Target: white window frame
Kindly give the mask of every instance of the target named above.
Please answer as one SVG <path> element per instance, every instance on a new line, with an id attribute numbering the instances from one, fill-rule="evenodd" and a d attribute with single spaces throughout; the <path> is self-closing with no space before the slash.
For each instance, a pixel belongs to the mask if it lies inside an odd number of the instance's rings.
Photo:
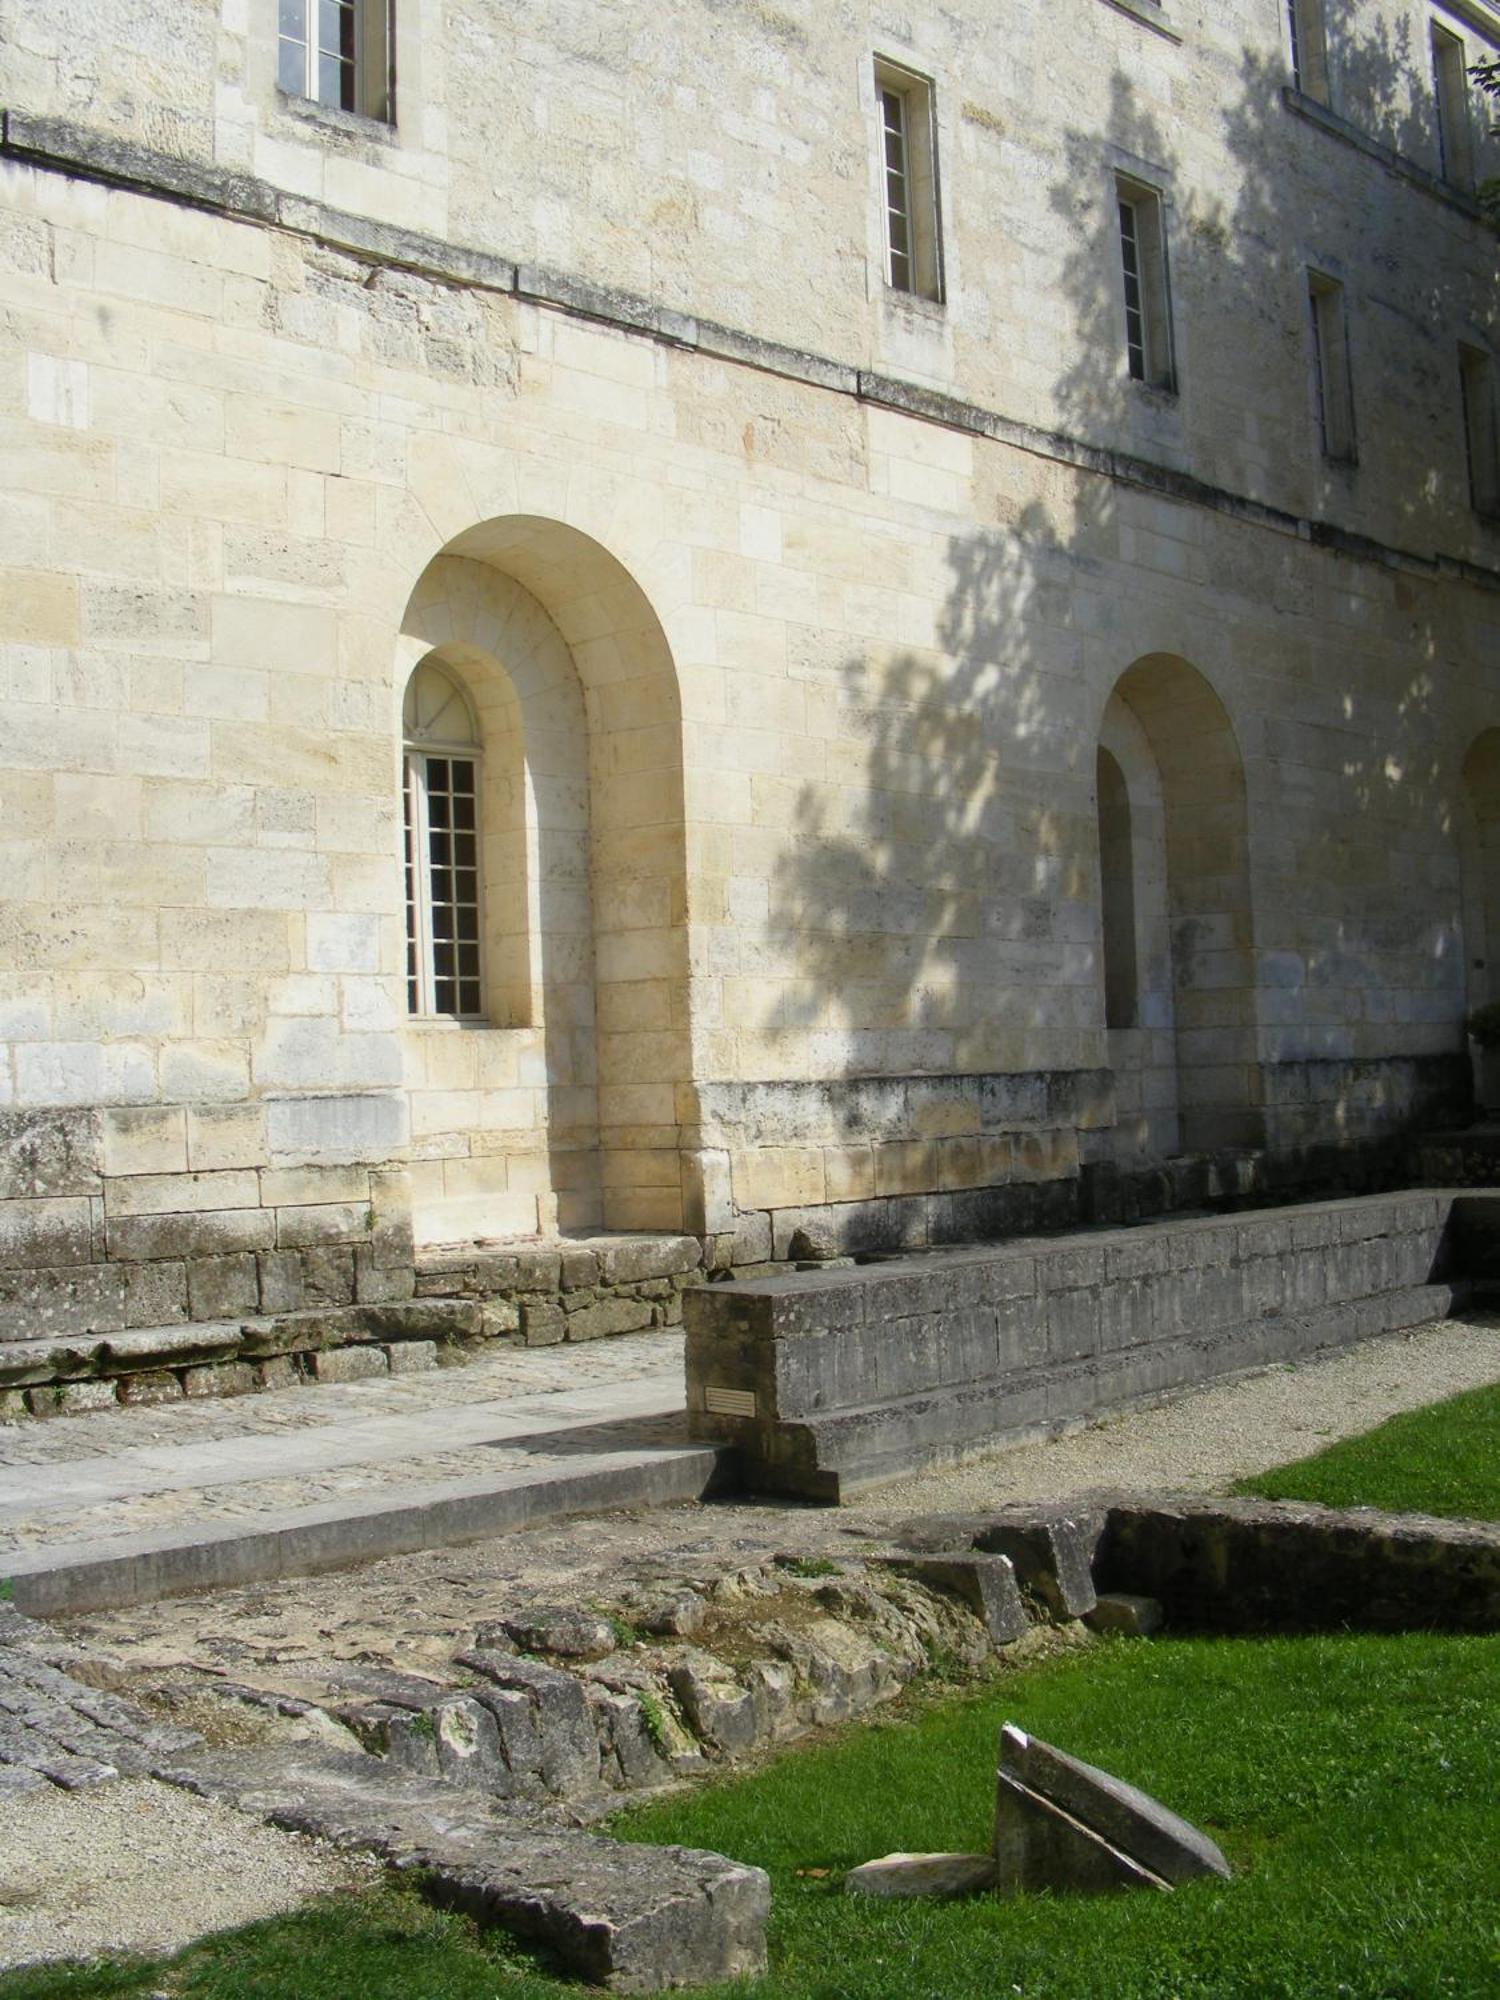
<path id="1" fill-rule="evenodd" d="M 1326 105 L 1331 101 L 1324 5 L 1324 0 L 1287 0 L 1287 16 L 1291 63 L 1294 86 L 1302 94 Z"/>
<path id="2" fill-rule="evenodd" d="M 1126 370 L 1131 379 L 1164 393 L 1176 394 L 1177 382 L 1164 197 L 1161 189 L 1119 172 L 1112 179 L 1124 319 Z"/>
<path id="3" fill-rule="evenodd" d="M 1449 184 L 1464 191 L 1474 187 L 1474 139 L 1469 86 L 1467 52 L 1463 40 L 1435 20 L 1430 23 L 1430 46 L 1440 175 Z"/>
<path id="4" fill-rule="evenodd" d="M 1489 519 L 1500 520 L 1500 415 L 1497 411 L 1496 364 L 1493 353 L 1468 341 L 1459 343 L 1460 387 L 1470 502 L 1475 511 Z"/>
<path id="5" fill-rule="evenodd" d="M 1322 456 L 1331 463 L 1354 466 L 1358 460 L 1345 288 L 1342 282 L 1310 266 L 1307 275 L 1314 399 Z"/>
<path id="6" fill-rule="evenodd" d="M 418 677 L 428 668 L 449 684 L 461 709 L 465 733 L 446 735 L 411 727 L 409 718 L 403 729 L 402 801 L 404 937 L 408 1015 L 415 1019 L 484 1022 L 487 1018 L 487 951 L 482 812 L 484 778 L 481 733 L 469 693 L 453 670 L 438 661 L 419 662 L 408 683 L 407 703 Z M 461 941 L 475 945 L 474 1007 L 439 1008 L 436 995 L 440 979 L 468 980 L 455 963 L 452 975 L 439 974 L 436 963 L 433 883 L 431 785 L 429 766 L 433 760 L 468 762 L 473 768 L 473 810 L 475 939 L 452 938 L 455 954 Z M 451 710 L 451 702 L 432 717 L 437 726 Z M 448 868 L 456 869 L 456 859 L 450 847 Z M 453 827 L 450 814 L 449 837 L 466 830 Z M 458 909 L 456 893 L 449 901 Z"/>
<path id="7" fill-rule="evenodd" d="M 874 63 L 876 125 L 886 284 L 892 291 L 940 304 L 944 296 L 934 92 L 932 80 L 878 56 Z"/>
<path id="8" fill-rule="evenodd" d="M 393 122 L 391 0 L 278 0 L 277 75 L 279 87 L 286 93 L 331 109 L 388 123 Z M 326 8 L 335 8 L 351 46 L 350 53 L 321 47 Z M 336 63 L 340 72 L 331 83 L 325 62 Z"/>

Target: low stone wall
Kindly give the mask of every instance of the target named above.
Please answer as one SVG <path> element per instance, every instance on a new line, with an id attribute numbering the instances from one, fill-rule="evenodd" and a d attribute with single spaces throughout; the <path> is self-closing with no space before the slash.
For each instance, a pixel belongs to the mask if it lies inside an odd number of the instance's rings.
<path id="1" fill-rule="evenodd" d="M 470 1247 L 426 1251 L 418 1254 L 414 1291 L 419 1299 L 475 1301 L 484 1338 L 512 1337 L 531 1347 L 679 1325 L 682 1319 L 682 1294 L 704 1280 L 702 1245 L 692 1236 L 636 1236 L 581 1238 L 533 1246 Z"/>
<path id="2" fill-rule="evenodd" d="M 1452 1247 L 1451 1194 L 1412 1192 L 1008 1243 L 871 1266 L 831 1269 L 699 1290 L 685 1300 L 689 1420 L 694 1435 L 726 1438 L 737 1447 L 744 1484 L 833 1503 L 847 1490 L 1003 1440 L 1033 1435 L 1224 1374 L 1294 1357 L 1445 1315 L 1465 1284 Z"/>
<path id="3" fill-rule="evenodd" d="M 1174 1629 L 1235 1633 L 1426 1629 L 1490 1633 L 1500 1627 L 1500 1525 L 1250 1499 L 1208 1501 L 1121 1499 L 1110 1506 L 1092 1566 L 1098 1590 L 1140 1592 L 1158 1599 Z"/>
<path id="4" fill-rule="evenodd" d="M 383 1304 L 346 1304 L 299 1312 L 208 1320 L 0 1342 L 0 1421 L 64 1415 L 122 1404 L 146 1404 L 411 1372 L 466 1359 L 497 1341 L 538 1346 L 673 1326 L 682 1320 L 681 1293 L 703 1279 L 701 1248 L 691 1237 L 621 1237 L 521 1248 L 421 1253 L 415 1267 L 415 1297 Z"/>

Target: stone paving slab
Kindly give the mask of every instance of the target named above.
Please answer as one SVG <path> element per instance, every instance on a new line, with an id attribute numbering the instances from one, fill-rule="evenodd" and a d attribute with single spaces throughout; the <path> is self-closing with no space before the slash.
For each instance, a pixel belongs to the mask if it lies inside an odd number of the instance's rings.
<path id="1" fill-rule="evenodd" d="M 49 1632 L 7 1605 L 0 1605 L 0 1798 L 11 1799 L 49 1785 L 72 1792 L 122 1775 L 144 1775 L 157 1763 L 199 1748 L 202 1740 L 195 1731 L 155 1721 L 117 1695 L 87 1685 L 55 1664 L 57 1647 Z"/>
<path id="2" fill-rule="evenodd" d="M 497 1533 L 571 1514 L 699 1499 L 716 1480 L 720 1453 L 686 1438 L 680 1338 L 655 1334 L 583 1356 L 515 1351 L 475 1367 L 277 1393 L 203 1409 L 174 1404 L 156 1412 L 108 1412 L 0 1432 L 0 1566 L 21 1606 L 43 1614 L 78 1611 L 319 1570 Z"/>

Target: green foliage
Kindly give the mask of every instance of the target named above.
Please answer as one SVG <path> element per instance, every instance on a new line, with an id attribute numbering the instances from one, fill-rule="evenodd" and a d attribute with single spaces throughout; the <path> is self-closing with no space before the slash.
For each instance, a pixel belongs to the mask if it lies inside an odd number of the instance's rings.
<path id="1" fill-rule="evenodd" d="M 790 1574 L 805 1578 L 822 1578 L 836 1576 L 842 1573 L 839 1563 L 825 1557 L 784 1557 L 778 1559 L 779 1566 Z"/>
<path id="2" fill-rule="evenodd" d="M 664 1752 L 667 1739 L 667 1727 L 665 1711 L 659 1697 L 649 1689 L 637 1689 L 636 1694 L 637 1704 L 648 1736 L 657 1752 Z"/>
<path id="3" fill-rule="evenodd" d="M 1500 1519 L 1500 1386 L 1494 1384 L 1392 1418 L 1368 1433 L 1341 1441 L 1316 1454 L 1238 1483 L 1235 1491 L 1267 1498 L 1308 1500 L 1339 1507 L 1363 1505 L 1399 1512 L 1420 1512 L 1449 1518 Z"/>
<path id="4" fill-rule="evenodd" d="M 773 1878 L 773 1975 L 761 1984 L 716 1989 L 715 2000 L 1038 2000 L 1301 2000 L 1324 1994 L 1350 2000 L 1426 2000 L 1500 1992 L 1500 1917 L 1495 1900 L 1492 1746 L 1500 1719 L 1500 1638 L 1416 1635 L 1171 1641 L 1093 1649 L 1007 1676 L 999 1689 L 897 1715 L 761 1770 L 623 1815 L 614 1829 L 629 1838 L 704 1846 L 768 1868 Z M 978 1849 L 988 1840 L 998 1726 L 1007 1718 L 1145 1787 L 1215 1835 L 1237 1871 L 1234 1882 L 1200 1881 L 1169 1895 L 883 1905 L 843 1895 L 840 1877 L 854 1863 L 891 1850 Z M 173 1960 L 31 1970 L 0 1977 L 1 2000 L 579 2000 L 510 1942 L 424 1907 L 408 1888 L 380 1887 L 206 1941 Z"/>
<path id="5" fill-rule="evenodd" d="M 611 1629 L 616 1645 L 622 1649 L 628 1649 L 644 1642 L 645 1635 L 641 1629 L 622 1616 L 607 1614 L 607 1622 Z"/>
<path id="6" fill-rule="evenodd" d="M 1500 1716 L 1500 1639 L 1410 1636 L 1165 1642 L 1103 1648 L 1009 1677 L 1001 1690 L 936 1707 L 903 1726 L 858 1730 L 834 1745 L 785 1758 L 761 1773 L 637 1810 L 616 1826 L 630 1837 L 710 1847 L 767 1868 L 773 1877 L 773 1978 L 755 1991 L 761 2000 L 989 2000 L 1016 1992 L 1041 2000 L 1309 2000 L 1309 1996 L 1463 1995 L 1500 1992 L 1500 1921 L 1493 1898 L 1492 1735 Z M 1237 1869 L 1235 1882 L 1202 1881 L 1168 1896 L 879 1905 L 843 1896 L 840 1878 L 849 1867 L 889 1850 L 980 1850 L 988 1840 L 998 1726 L 1008 1718 L 1145 1787 L 1215 1835 Z"/>
<path id="7" fill-rule="evenodd" d="M 0 1577 L 0 1602 L 14 1602 L 14 1582 L 8 1577 Z"/>

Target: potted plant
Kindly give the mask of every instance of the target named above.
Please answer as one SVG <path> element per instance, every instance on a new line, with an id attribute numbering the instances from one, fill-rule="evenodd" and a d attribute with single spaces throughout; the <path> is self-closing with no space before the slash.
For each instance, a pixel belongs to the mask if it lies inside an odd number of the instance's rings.
<path id="1" fill-rule="evenodd" d="M 1472 1010 L 1467 1017 L 1466 1026 L 1471 1045 L 1474 1072 L 1476 1101 L 1480 1110 L 1485 1113 L 1500 1110 L 1500 1000 L 1492 1000 Z"/>

